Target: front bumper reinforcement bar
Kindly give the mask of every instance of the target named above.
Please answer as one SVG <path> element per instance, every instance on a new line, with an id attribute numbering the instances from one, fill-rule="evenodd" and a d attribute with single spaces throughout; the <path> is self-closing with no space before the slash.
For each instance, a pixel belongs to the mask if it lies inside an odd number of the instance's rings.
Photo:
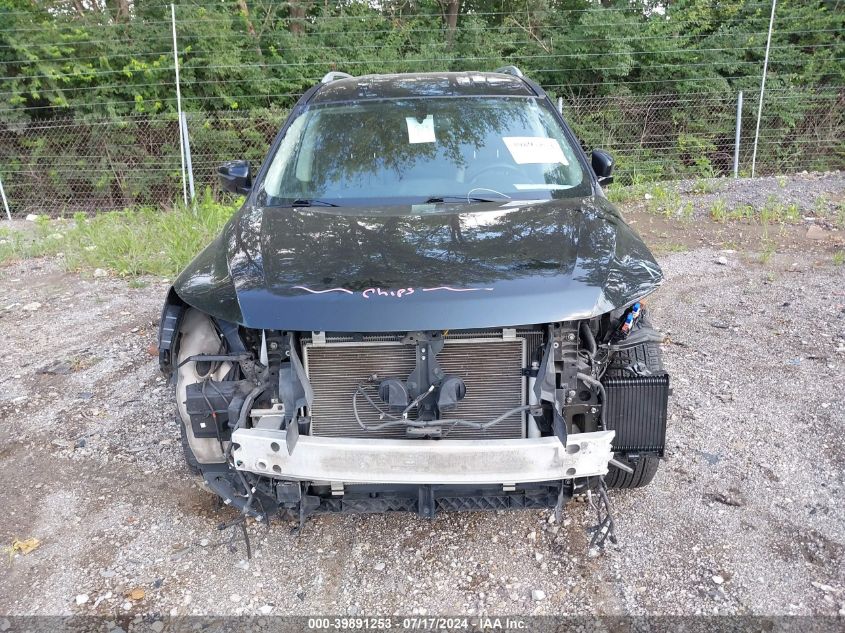
<path id="1" fill-rule="evenodd" d="M 615 431 L 604 431 L 570 435 L 564 447 L 556 437 L 496 440 L 403 440 L 364 439 L 299 436 L 292 454 L 288 454 L 285 430 L 239 429 L 232 433 L 234 463 L 238 469 L 273 478 L 305 481 L 374 484 L 501 484 L 549 481 L 606 475 L 609 461 L 613 456 L 611 444 Z"/>

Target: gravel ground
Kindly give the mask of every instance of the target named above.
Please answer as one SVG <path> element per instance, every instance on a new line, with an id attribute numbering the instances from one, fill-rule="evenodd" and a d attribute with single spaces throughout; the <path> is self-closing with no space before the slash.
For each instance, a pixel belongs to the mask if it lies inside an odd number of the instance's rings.
<path id="1" fill-rule="evenodd" d="M 65 273 L 58 260 L 31 261 L 0 268 L 0 484 L 3 490 L 0 541 L 37 537 L 42 544 L 30 553 L 12 555 L 0 578 L 0 614 L 82 614 L 126 617 L 136 614 L 647 614 L 845 614 L 845 450 L 841 439 L 845 416 L 845 269 L 808 252 L 779 251 L 762 263 L 758 255 L 697 246 L 661 257 L 667 283 L 649 302 L 653 321 L 668 334 L 664 354 L 673 379 L 667 457 L 651 486 L 638 491 L 612 491 L 620 543 L 600 553 L 588 551 L 585 530 L 594 519 L 584 502 L 568 505 L 562 525 L 550 522 L 548 512 L 450 514 L 428 521 L 409 515 L 316 518 L 296 537 L 285 524 L 249 527 L 255 556 L 246 562 L 244 544 L 215 529 L 233 514 L 219 509 L 183 468 L 170 394 L 158 373 L 154 347 L 157 321 L 167 282 L 148 278 L 140 289 L 120 279 Z"/>
<path id="2" fill-rule="evenodd" d="M 739 179 L 725 178 L 678 181 L 673 188 L 693 202 L 697 217 L 706 217 L 714 202 L 721 199 L 729 208 L 747 204 L 758 209 L 774 200 L 785 206 L 796 204 L 806 221 L 817 221 L 828 226 L 836 222 L 841 205 L 845 202 L 845 172 L 834 171 L 823 173 L 803 173 L 793 177 L 773 176 L 750 179 Z"/>

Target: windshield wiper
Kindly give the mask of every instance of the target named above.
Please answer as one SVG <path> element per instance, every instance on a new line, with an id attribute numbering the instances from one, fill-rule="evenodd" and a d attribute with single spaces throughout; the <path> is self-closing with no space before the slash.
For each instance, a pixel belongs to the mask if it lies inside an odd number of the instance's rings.
<path id="1" fill-rule="evenodd" d="M 309 207 L 313 206 L 328 207 L 339 207 L 339 205 L 325 201 L 314 199 L 296 199 L 291 204 L 292 207 Z"/>
<path id="2" fill-rule="evenodd" d="M 462 195 L 439 195 L 428 198 L 424 204 L 452 202 L 452 201 L 468 203 L 477 202 L 501 202 L 505 200 L 501 198 L 493 199 L 481 197 Z"/>

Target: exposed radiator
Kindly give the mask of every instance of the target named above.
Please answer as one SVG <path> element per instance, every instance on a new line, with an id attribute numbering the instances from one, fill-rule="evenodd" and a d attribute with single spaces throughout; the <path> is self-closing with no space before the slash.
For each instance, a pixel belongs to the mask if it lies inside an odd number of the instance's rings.
<path id="1" fill-rule="evenodd" d="M 379 380 L 391 377 L 405 380 L 415 367 L 415 347 L 392 341 L 367 341 L 363 342 L 328 342 L 324 344 L 305 343 L 304 348 L 304 365 L 314 392 L 314 398 L 311 410 L 311 433 L 316 436 L 371 438 L 406 438 L 404 426 L 390 427 L 377 431 L 365 431 L 357 424 L 352 407 L 352 399 L 357 386 L 376 374 Z M 472 339 L 447 338 L 444 347 L 436 357 L 444 372 L 460 376 L 466 384 L 466 397 L 444 417 L 482 422 L 490 420 L 526 402 L 526 380 L 521 373 L 526 363 L 526 342 L 524 338 Z M 451 431 L 446 423 L 443 427 L 449 439 L 489 439 L 520 438 L 524 436 L 525 418 L 524 414 L 516 414 L 483 431 L 456 426 Z M 358 397 L 358 408 L 361 419 L 367 426 L 380 424 L 379 415 L 363 397 Z M 364 387 L 376 403 L 380 404 L 376 385 Z"/>

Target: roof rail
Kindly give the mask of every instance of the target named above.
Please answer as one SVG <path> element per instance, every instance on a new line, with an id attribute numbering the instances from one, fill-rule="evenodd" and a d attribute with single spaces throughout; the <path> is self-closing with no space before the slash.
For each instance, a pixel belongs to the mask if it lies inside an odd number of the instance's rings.
<path id="1" fill-rule="evenodd" d="M 521 70 L 517 67 L 513 65 L 508 65 L 497 69 L 492 72 L 512 75 L 520 78 L 524 76 Z"/>
<path id="2" fill-rule="evenodd" d="M 326 84 L 339 79 L 346 79 L 354 77 L 348 73 L 337 71 L 331 71 L 326 73 L 321 80 L 320 84 Z"/>

